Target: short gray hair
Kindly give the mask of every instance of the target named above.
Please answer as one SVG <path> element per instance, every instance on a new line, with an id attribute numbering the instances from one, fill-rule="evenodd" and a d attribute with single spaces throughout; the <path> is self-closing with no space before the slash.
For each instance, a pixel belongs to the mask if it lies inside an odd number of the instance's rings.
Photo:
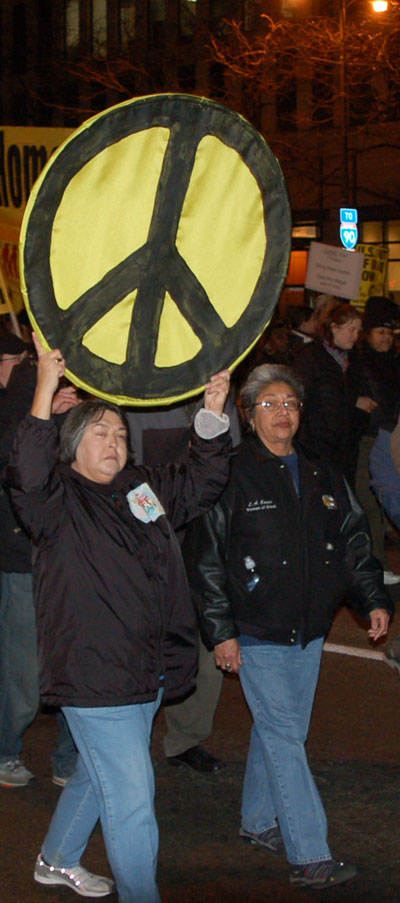
<path id="1" fill-rule="evenodd" d="M 286 383 L 295 393 L 301 403 L 304 398 L 304 387 L 302 382 L 295 372 L 285 365 L 277 364 L 264 364 L 253 369 L 248 376 L 240 392 L 241 400 L 241 404 L 249 420 L 253 417 L 255 404 L 261 392 L 269 387 L 272 383 L 280 381 Z"/>
<path id="2" fill-rule="evenodd" d="M 101 421 L 104 415 L 105 411 L 109 410 L 117 415 L 120 419 L 122 424 L 127 429 L 127 442 L 128 458 L 133 456 L 129 438 L 129 426 L 125 416 L 121 410 L 116 404 L 102 400 L 88 400 L 81 403 L 70 410 L 61 429 L 60 436 L 60 460 L 65 463 L 71 464 L 75 460 L 78 447 L 87 428 L 91 423 Z"/>

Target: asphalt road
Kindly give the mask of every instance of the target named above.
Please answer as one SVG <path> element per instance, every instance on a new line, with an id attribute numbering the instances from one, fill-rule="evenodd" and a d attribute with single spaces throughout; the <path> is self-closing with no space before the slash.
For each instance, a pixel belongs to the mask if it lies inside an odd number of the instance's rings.
<path id="1" fill-rule="evenodd" d="M 204 777 L 185 770 L 169 768 L 163 756 L 161 740 L 165 726 L 162 712 L 156 721 L 152 747 L 156 773 L 158 818 L 160 826 L 159 882 L 164 903 L 290 903 L 310 896 L 315 901 L 327 897 L 331 903 L 376 903 L 380 901 L 400 901 L 400 870 L 398 805 L 400 801 L 400 677 L 379 659 L 325 651 L 308 744 L 309 757 L 328 813 L 331 846 L 335 856 L 358 863 L 359 877 L 342 886 L 319 892 L 288 887 L 288 868 L 285 860 L 246 845 L 238 837 L 241 786 L 251 721 L 236 677 L 226 676 L 212 734 L 205 746 L 226 761 L 227 767 L 216 776 Z M 53 903 L 79 899 L 71 890 L 43 888 L 32 880 L 33 864 L 60 792 L 51 783 L 50 753 L 56 733 L 55 718 L 41 713 L 25 736 L 24 759 L 37 778 L 24 790 L 0 790 L 1 903 Z M 363 656 L 376 651 L 369 643 L 364 624 L 357 623 L 347 609 L 341 609 L 328 638 L 328 644 L 358 649 Z M 110 874 L 99 829 L 95 830 L 83 862 L 92 871 Z M 391 636 L 400 635 L 400 589 L 392 590 L 398 608 L 391 630 Z M 398 559 L 400 571 L 400 551 L 394 555 L 394 567 Z"/>

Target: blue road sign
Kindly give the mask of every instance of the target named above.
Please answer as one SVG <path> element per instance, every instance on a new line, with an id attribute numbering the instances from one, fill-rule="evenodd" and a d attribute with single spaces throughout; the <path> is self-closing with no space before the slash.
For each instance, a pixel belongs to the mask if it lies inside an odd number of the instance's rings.
<path id="1" fill-rule="evenodd" d="M 356 224 L 358 221 L 358 213 L 357 209 L 353 208 L 340 208 L 340 222 L 343 224 Z"/>
<path id="2" fill-rule="evenodd" d="M 340 229 L 340 238 L 343 245 L 347 250 L 351 250 L 355 248 L 357 243 L 358 237 L 358 230 L 356 225 L 349 225 L 341 224 Z"/>

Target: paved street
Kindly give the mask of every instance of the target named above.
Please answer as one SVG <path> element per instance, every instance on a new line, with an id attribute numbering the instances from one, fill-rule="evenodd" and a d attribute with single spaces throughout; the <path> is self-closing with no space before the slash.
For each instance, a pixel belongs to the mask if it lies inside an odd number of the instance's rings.
<path id="1" fill-rule="evenodd" d="M 236 677 L 226 677 L 213 733 L 207 748 L 227 761 L 228 767 L 216 777 L 202 777 L 192 772 L 172 769 L 165 762 L 160 745 L 165 723 L 161 712 L 155 727 L 153 745 L 157 785 L 157 807 L 161 834 L 159 880 L 164 903 L 289 903 L 311 896 L 315 902 L 328 895 L 330 903 L 376 903 L 380 901 L 400 901 L 400 871 L 398 806 L 400 799 L 400 677 L 379 660 L 325 652 L 308 746 L 312 766 L 326 806 L 330 827 L 330 842 L 335 856 L 358 862 L 359 877 L 345 885 L 322 892 L 295 889 L 288 887 L 286 862 L 248 846 L 238 838 L 240 795 L 250 724 L 250 719 Z M 24 790 L 0 790 L 2 903 L 66 903 L 78 897 L 69 890 L 43 888 L 32 881 L 33 864 L 59 793 L 50 781 L 51 771 L 49 756 L 56 732 L 55 718 L 42 713 L 27 733 L 24 754 L 25 762 L 34 772 L 37 778 Z M 365 654 L 371 650 L 364 626 L 362 630 L 345 608 L 337 618 L 327 641 L 336 646 L 358 647 Z M 91 870 L 109 874 L 100 830 L 96 830 L 83 861 Z M 390 634 L 400 634 L 400 603 Z M 400 591 L 394 588 L 393 597 L 400 600 Z"/>

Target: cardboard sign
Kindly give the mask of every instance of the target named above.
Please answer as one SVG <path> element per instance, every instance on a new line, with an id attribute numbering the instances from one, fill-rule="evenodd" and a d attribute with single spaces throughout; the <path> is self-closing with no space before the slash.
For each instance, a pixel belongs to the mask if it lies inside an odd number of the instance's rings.
<path id="1" fill-rule="evenodd" d="M 323 294 L 333 295 L 348 300 L 352 299 L 358 296 L 364 257 L 363 253 L 351 252 L 342 248 L 311 241 L 305 287 Z"/>
<path id="2" fill-rule="evenodd" d="M 385 294 L 385 283 L 389 251 L 387 247 L 376 245 L 362 244 L 358 244 L 356 250 L 364 254 L 364 260 L 358 296 L 354 296 L 356 299 L 355 303 L 359 308 L 364 308 L 369 297 L 374 296 L 381 296 Z"/>

